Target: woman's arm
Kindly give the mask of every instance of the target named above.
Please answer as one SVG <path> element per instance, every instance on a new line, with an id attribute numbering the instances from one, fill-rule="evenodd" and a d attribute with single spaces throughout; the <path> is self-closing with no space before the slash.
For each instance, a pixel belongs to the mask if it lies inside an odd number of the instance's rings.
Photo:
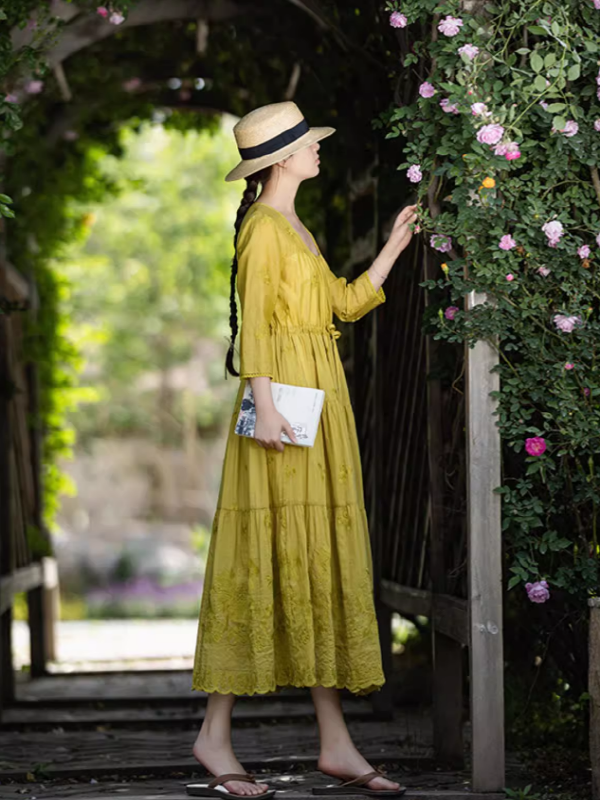
<path id="1" fill-rule="evenodd" d="M 417 220 L 416 205 L 406 207 L 398 214 L 388 240 L 367 272 L 375 289 L 379 291 L 401 253 L 411 241 L 413 233 L 409 225 Z"/>
<path id="2" fill-rule="evenodd" d="M 329 270 L 329 288 L 334 312 L 338 318 L 345 322 L 354 322 L 385 301 L 385 296 L 382 286 L 400 254 L 408 245 L 413 235 L 409 225 L 416 220 L 416 206 L 407 206 L 397 217 L 389 238 L 370 268 L 350 283 L 343 277 L 337 277 Z"/>
<path id="3" fill-rule="evenodd" d="M 296 438 L 290 423 L 276 410 L 272 396 L 271 379 L 267 377 L 255 377 L 250 379 L 257 412 L 257 416 L 254 439 L 258 444 L 266 449 L 275 449 L 282 453 L 285 445 L 281 440 L 281 434 L 285 433 L 296 444 Z"/>

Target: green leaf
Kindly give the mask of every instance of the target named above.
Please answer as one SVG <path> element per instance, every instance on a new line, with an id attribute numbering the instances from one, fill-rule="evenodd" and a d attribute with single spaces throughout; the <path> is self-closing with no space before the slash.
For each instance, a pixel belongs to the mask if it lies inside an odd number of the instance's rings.
<path id="1" fill-rule="evenodd" d="M 544 65 L 546 69 L 551 69 L 549 68 L 553 67 L 556 62 L 556 54 L 554 53 L 550 53 L 545 56 L 544 61 Z"/>
<path id="2" fill-rule="evenodd" d="M 7 18 L 7 17 L 6 13 L 2 10 L 0 8 L 0 20 L 6 20 Z"/>
<path id="3" fill-rule="evenodd" d="M 543 92 L 546 88 L 546 79 L 541 75 L 537 75 L 534 81 L 534 87 L 537 92 Z"/>
<path id="4" fill-rule="evenodd" d="M 552 24 L 551 25 L 551 29 L 552 33 L 556 36 L 558 36 L 561 30 L 560 24 L 559 24 L 557 20 L 553 20 Z"/>
<path id="5" fill-rule="evenodd" d="M 8 196 L 4 194 L 0 194 L 0 203 L 10 204 L 14 201 Z"/>
<path id="6" fill-rule="evenodd" d="M 547 107 L 547 112 L 553 114 L 557 114 L 562 111 L 566 108 L 566 104 L 562 103 L 552 103 Z"/>
<path id="7" fill-rule="evenodd" d="M 520 55 L 524 55 L 529 53 L 531 52 L 530 48 L 524 47 L 518 49 L 514 52 Z"/>
<path id="8" fill-rule="evenodd" d="M 555 129 L 560 131 L 561 130 L 565 127 L 566 123 L 566 119 L 564 117 L 560 116 L 555 116 L 553 120 L 553 125 Z"/>
<path id="9" fill-rule="evenodd" d="M 579 64 L 573 64 L 569 69 L 567 74 L 568 79 L 573 81 L 579 79 L 581 72 L 581 68 Z"/>
<path id="10" fill-rule="evenodd" d="M 591 40 L 585 40 L 584 43 L 585 47 L 587 51 L 593 53 L 598 52 L 599 47 L 597 43 Z"/>
<path id="11" fill-rule="evenodd" d="M 544 28 L 540 26 L 533 25 L 528 27 L 528 31 L 533 34 L 536 35 L 547 35 L 547 30 Z"/>
<path id="12" fill-rule="evenodd" d="M 530 57 L 530 64 L 532 69 L 537 73 L 541 72 L 544 67 L 544 59 L 540 56 L 538 52 L 533 52 Z"/>
<path id="13" fill-rule="evenodd" d="M 518 585 L 521 581 L 521 579 L 518 575 L 514 575 L 510 580 L 508 584 L 508 588 L 509 590 L 513 588 Z"/>

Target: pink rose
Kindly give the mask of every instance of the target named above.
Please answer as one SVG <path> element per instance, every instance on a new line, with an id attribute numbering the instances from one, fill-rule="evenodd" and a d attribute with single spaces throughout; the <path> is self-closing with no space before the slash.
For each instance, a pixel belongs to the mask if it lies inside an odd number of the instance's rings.
<path id="1" fill-rule="evenodd" d="M 530 456 L 541 456 L 545 451 L 547 446 L 544 437 L 532 437 L 525 440 L 525 448 L 527 452 Z"/>
<path id="2" fill-rule="evenodd" d="M 419 165 L 412 165 L 407 172 L 407 176 L 410 181 L 414 183 L 419 183 L 422 179 L 422 173 Z"/>
<path id="3" fill-rule="evenodd" d="M 539 104 L 544 110 L 547 110 L 549 104 L 545 101 L 540 101 Z"/>
<path id="4" fill-rule="evenodd" d="M 599 247 L 600 247 L 600 234 L 598 234 L 596 238 L 596 242 Z"/>
<path id="5" fill-rule="evenodd" d="M 547 238 L 549 246 L 556 247 L 561 238 L 564 234 L 564 229 L 562 224 L 557 220 L 554 220 L 547 222 L 541 227 Z"/>
<path id="6" fill-rule="evenodd" d="M 455 104 L 451 104 L 449 98 L 445 98 L 440 101 L 440 105 L 444 112 L 458 114 L 459 112 L 458 106 Z"/>
<path id="7" fill-rule="evenodd" d="M 33 95 L 38 94 L 42 92 L 44 86 L 44 82 L 40 80 L 29 80 L 25 85 L 25 90 L 28 94 Z"/>
<path id="8" fill-rule="evenodd" d="M 590 389 L 588 387 L 584 387 L 583 390 L 583 394 L 587 397 L 589 397 L 591 393 Z"/>
<path id="9" fill-rule="evenodd" d="M 141 87 L 142 83 L 141 79 L 138 77 L 134 77 L 125 81 L 124 81 L 122 85 L 123 89 L 127 92 L 132 92 L 136 90 Z"/>
<path id="10" fill-rule="evenodd" d="M 570 362 L 566 362 L 568 363 L 565 363 L 564 368 L 567 370 L 571 370 L 574 368 L 574 364 Z"/>
<path id="11" fill-rule="evenodd" d="M 109 22 L 114 25 L 118 25 L 122 24 L 125 20 L 125 16 L 119 12 L 113 12 L 109 18 Z"/>
<path id="12" fill-rule="evenodd" d="M 457 35 L 460 31 L 460 29 L 464 24 L 462 19 L 453 17 L 448 15 L 438 25 L 438 30 L 443 34 L 450 37 Z"/>
<path id="13" fill-rule="evenodd" d="M 476 102 L 471 105 L 471 110 L 473 115 L 485 115 L 487 112 L 487 107 L 485 103 L 481 102 Z"/>
<path id="14" fill-rule="evenodd" d="M 600 0 L 593 0 L 594 7 L 596 10 L 600 10 Z"/>
<path id="15" fill-rule="evenodd" d="M 459 308 L 455 306 L 450 306 L 445 309 L 444 314 L 445 318 L 448 320 L 453 320 L 456 314 L 459 310 Z"/>
<path id="16" fill-rule="evenodd" d="M 600 118 L 598 119 L 596 119 L 594 123 L 594 129 L 596 132 L 600 132 Z"/>
<path id="17" fill-rule="evenodd" d="M 590 247 L 587 245 L 583 245 L 578 248 L 577 253 L 581 259 L 585 259 L 590 257 L 591 251 Z"/>
<path id="18" fill-rule="evenodd" d="M 8 93 L 10 94 L 5 95 L 4 102 L 14 104 L 18 103 L 18 99 L 17 95 L 13 93 Z"/>
<path id="19" fill-rule="evenodd" d="M 512 273 L 508 273 L 506 276 L 506 280 L 511 283 L 514 279 L 514 275 Z"/>
<path id="20" fill-rule="evenodd" d="M 107 8 L 103 6 L 99 6 L 101 7 L 97 7 L 96 12 L 97 10 L 97 14 L 104 18 L 108 18 L 109 12 Z"/>
<path id="21" fill-rule="evenodd" d="M 430 243 L 431 247 L 432 247 L 440 252 L 449 252 L 452 248 L 452 242 L 451 237 L 445 235 L 437 234 L 433 234 L 430 239 Z"/>
<path id="22" fill-rule="evenodd" d="M 394 11 L 390 16 L 389 22 L 392 27 L 397 28 L 403 28 L 407 26 L 408 21 L 406 16 L 398 11 Z"/>
<path id="23" fill-rule="evenodd" d="M 519 159 L 521 155 L 518 142 L 510 142 L 505 145 L 505 151 L 503 154 L 508 161 Z"/>
<path id="24" fill-rule="evenodd" d="M 420 85 L 419 90 L 419 94 L 424 98 L 431 98 L 435 93 L 435 89 L 433 85 L 426 81 Z"/>
<path id="25" fill-rule="evenodd" d="M 494 123 L 482 127 L 477 134 L 477 141 L 483 144 L 494 145 L 498 143 L 504 134 L 504 129 L 501 125 Z"/>
<path id="26" fill-rule="evenodd" d="M 457 52 L 461 55 L 463 55 L 472 61 L 476 57 L 479 52 L 479 48 L 471 44 L 466 44 L 459 48 Z"/>
<path id="27" fill-rule="evenodd" d="M 573 120 L 568 120 L 564 128 L 559 131 L 567 137 L 571 137 L 577 134 L 579 129 L 578 123 Z"/>
<path id="28" fill-rule="evenodd" d="M 510 234 L 505 234 L 501 239 L 498 245 L 500 249 L 507 251 L 512 249 L 516 246 L 516 242 Z"/>
<path id="29" fill-rule="evenodd" d="M 557 314 L 552 318 L 557 329 L 569 333 L 573 331 L 575 327 L 584 324 L 580 316 Z"/>
<path id="30" fill-rule="evenodd" d="M 540 581 L 533 583 L 527 583 L 525 586 L 529 600 L 535 603 L 544 603 L 550 598 L 550 594 L 548 590 L 548 585 L 546 581 Z"/>
<path id="31" fill-rule="evenodd" d="M 550 274 L 551 270 L 544 266 L 540 266 L 537 271 L 542 277 L 546 277 Z"/>

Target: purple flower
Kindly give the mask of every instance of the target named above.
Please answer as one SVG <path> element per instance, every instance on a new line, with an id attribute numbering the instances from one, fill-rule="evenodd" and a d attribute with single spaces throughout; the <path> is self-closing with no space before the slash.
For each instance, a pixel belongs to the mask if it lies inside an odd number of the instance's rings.
<path id="1" fill-rule="evenodd" d="M 545 101 L 540 101 L 539 104 L 544 110 L 547 110 L 549 104 Z"/>
<path id="2" fill-rule="evenodd" d="M 457 104 L 451 104 L 449 98 L 445 98 L 440 101 L 440 105 L 444 112 L 458 114 L 459 110 Z"/>
<path id="3" fill-rule="evenodd" d="M 584 387 L 583 390 L 583 392 L 586 397 L 589 397 L 591 393 L 591 390 L 588 388 L 590 387 Z"/>
<path id="4" fill-rule="evenodd" d="M 479 48 L 471 44 L 466 44 L 459 48 L 457 52 L 461 55 L 463 55 L 472 61 L 476 57 L 479 52 Z"/>
<path id="5" fill-rule="evenodd" d="M 17 95 L 13 93 L 8 93 L 10 94 L 5 95 L 4 101 L 8 103 L 14 104 L 18 103 L 18 99 Z"/>
<path id="6" fill-rule="evenodd" d="M 529 600 L 535 603 L 544 603 L 550 598 L 550 594 L 548 590 L 548 585 L 546 581 L 540 581 L 533 583 L 527 583 L 525 586 Z"/>
<path id="7" fill-rule="evenodd" d="M 450 37 L 457 35 L 460 31 L 460 29 L 463 25 L 463 20 L 459 18 L 455 18 L 448 15 L 438 25 L 438 30 L 443 34 Z"/>
<path id="8" fill-rule="evenodd" d="M 600 0 L 593 0 L 594 7 L 596 10 L 600 10 Z"/>
<path id="9" fill-rule="evenodd" d="M 564 128 L 558 131 L 562 133 L 567 137 L 572 137 L 578 133 L 579 127 L 577 123 L 573 119 L 566 122 L 566 123 Z"/>
<path id="10" fill-rule="evenodd" d="M 547 446 L 544 437 L 532 437 L 525 440 L 525 448 L 527 453 L 531 456 L 541 456 L 545 451 Z"/>
<path id="11" fill-rule="evenodd" d="M 577 253 L 578 254 L 580 258 L 585 259 L 589 257 L 591 253 L 591 248 L 587 245 L 583 245 L 578 248 Z"/>
<path id="12" fill-rule="evenodd" d="M 118 25 L 122 24 L 125 20 L 125 16 L 119 12 L 116 11 L 111 14 L 109 18 L 109 22 L 114 25 Z"/>
<path id="13" fill-rule="evenodd" d="M 444 314 L 445 318 L 448 320 L 453 320 L 456 314 L 459 310 L 459 308 L 455 306 L 450 306 L 445 309 Z"/>
<path id="14" fill-rule="evenodd" d="M 392 27 L 397 28 L 403 28 L 407 26 L 408 21 L 406 16 L 398 11 L 394 11 L 390 16 L 389 22 Z"/>
<path id="15" fill-rule="evenodd" d="M 407 172 L 407 176 L 410 181 L 414 183 L 417 183 L 421 181 L 423 176 L 419 165 L 411 165 Z"/>
<path id="16" fill-rule="evenodd" d="M 432 247 L 440 252 L 449 252 L 452 247 L 452 242 L 451 237 L 445 235 L 437 234 L 433 234 L 430 239 L 430 244 Z"/>
<path id="17" fill-rule="evenodd" d="M 473 115 L 485 115 L 488 113 L 486 104 L 482 102 L 476 102 L 471 105 L 471 110 Z"/>
<path id="18" fill-rule="evenodd" d="M 594 123 L 594 129 L 596 132 L 600 132 L 600 118 L 598 119 L 596 119 Z"/>
<path id="19" fill-rule="evenodd" d="M 546 277 L 550 274 L 551 270 L 544 266 L 540 266 L 537 271 L 542 277 Z"/>
<path id="20" fill-rule="evenodd" d="M 507 251 L 512 249 L 516 246 L 516 242 L 513 237 L 509 234 L 505 234 L 501 239 L 498 245 L 500 249 Z"/>
<path id="21" fill-rule="evenodd" d="M 576 326 L 584 324 L 581 317 L 576 315 L 569 315 L 557 314 L 552 318 L 557 329 L 569 333 L 573 331 Z"/>
<path id="22" fill-rule="evenodd" d="M 433 85 L 429 82 L 425 81 L 420 85 L 419 90 L 419 94 L 424 98 L 431 98 L 435 93 L 435 89 Z"/>
<path id="23" fill-rule="evenodd" d="M 28 94 L 33 95 L 38 94 L 42 92 L 44 86 L 44 82 L 40 80 L 29 80 L 25 85 L 25 90 Z"/>
<path id="24" fill-rule="evenodd" d="M 596 238 L 596 242 L 599 247 L 600 247 L 600 234 L 598 234 Z"/>
<path id="25" fill-rule="evenodd" d="M 482 127 L 477 134 L 477 141 L 484 144 L 493 145 L 498 144 L 504 133 L 504 129 L 501 125 L 494 123 Z"/>
<path id="26" fill-rule="evenodd" d="M 556 247 L 561 238 L 564 234 L 564 229 L 562 224 L 557 220 L 554 220 L 547 222 L 542 226 L 542 230 L 547 237 L 549 246 Z"/>

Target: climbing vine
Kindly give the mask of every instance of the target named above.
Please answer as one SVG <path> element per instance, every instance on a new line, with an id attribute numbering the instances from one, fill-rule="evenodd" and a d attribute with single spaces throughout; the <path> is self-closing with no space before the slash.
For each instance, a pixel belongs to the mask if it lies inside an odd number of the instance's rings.
<path id="1" fill-rule="evenodd" d="M 450 343 L 485 339 L 497 345 L 501 383 L 497 419 L 504 445 L 502 495 L 509 589 L 521 585 L 535 604 L 552 601 L 554 595 L 572 596 L 581 614 L 585 614 L 585 599 L 598 591 L 600 488 L 600 164 L 600 0 L 468 3 L 473 13 L 461 11 L 467 4 L 408 0 L 388 3 L 389 24 L 396 29 L 403 52 L 402 69 L 411 74 L 415 89 L 412 102 L 395 104 L 378 120 L 389 138 L 400 138 L 405 160 L 399 167 L 414 184 L 422 204 L 420 225 L 428 246 L 440 254 L 439 274 L 424 284 L 437 300 L 438 316 L 427 321 L 435 336 Z M 465 300 L 472 291 L 486 300 L 469 308 Z"/>

